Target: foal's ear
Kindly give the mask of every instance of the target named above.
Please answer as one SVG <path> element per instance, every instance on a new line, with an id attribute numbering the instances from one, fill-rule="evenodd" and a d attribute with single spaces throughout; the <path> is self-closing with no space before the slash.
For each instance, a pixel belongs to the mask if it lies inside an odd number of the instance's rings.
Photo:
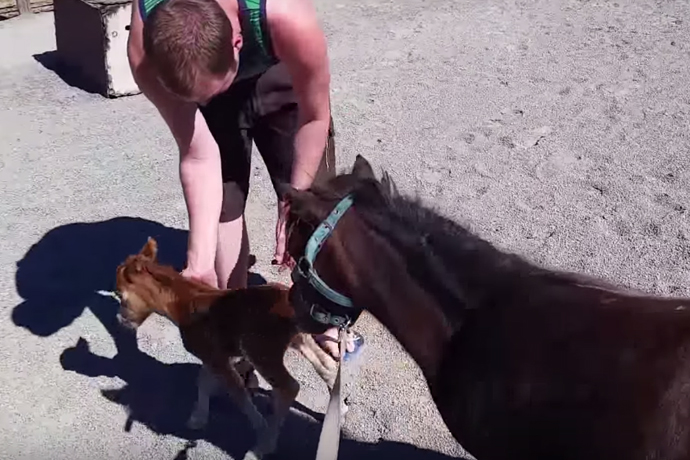
<path id="1" fill-rule="evenodd" d="M 140 255 L 146 258 L 151 260 L 155 260 L 157 256 L 157 243 L 155 239 L 151 237 L 149 237 L 146 243 L 140 252 Z"/>
<path id="2" fill-rule="evenodd" d="M 359 179 L 371 179 L 376 180 L 376 178 L 372 168 L 370 164 L 362 155 L 358 154 L 356 157 L 352 170 L 352 175 Z"/>

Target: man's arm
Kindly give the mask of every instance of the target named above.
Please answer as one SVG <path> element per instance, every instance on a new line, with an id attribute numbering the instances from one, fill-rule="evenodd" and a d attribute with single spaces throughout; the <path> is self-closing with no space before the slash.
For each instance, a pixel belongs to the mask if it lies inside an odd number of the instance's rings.
<path id="1" fill-rule="evenodd" d="M 277 55 L 286 66 L 291 76 L 294 90 L 298 101 L 299 126 L 295 139 L 295 155 L 291 185 L 298 189 L 303 189 L 311 186 L 319 167 L 327 140 L 330 118 L 330 73 L 326 40 L 319 23 L 315 9 L 309 0 L 294 0 L 283 2 L 276 2 L 274 9 L 269 11 L 269 19 L 274 48 Z"/>
<path id="2" fill-rule="evenodd" d="M 137 41 L 141 36 L 141 21 L 133 18 L 128 53 L 133 76 L 141 91 L 155 106 L 168 126 L 175 139 L 179 149 L 180 161 L 179 174 L 188 211 L 190 229 L 187 256 L 187 266 L 193 275 L 204 275 L 210 271 L 214 271 L 218 224 L 222 200 L 222 182 L 219 150 L 209 130 L 203 117 L 195 104 L 179 100 L 168 94 L 159 83 L 145 61 L 143 54 L 143 49 Z M 139 33 L 135 34 L 138 27 Z"/>

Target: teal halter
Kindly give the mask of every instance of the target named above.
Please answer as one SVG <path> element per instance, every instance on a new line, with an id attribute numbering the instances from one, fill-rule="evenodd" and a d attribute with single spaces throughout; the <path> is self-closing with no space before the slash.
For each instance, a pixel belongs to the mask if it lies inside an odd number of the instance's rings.
<path id="1" fill-rule="evenodd" d="M 347 308 L 353 308 L 353 303 L 351 299 L 332 289 L 320 278 L 314 267 L 315 260 L 324 243 L 332 233 L 340 219 L 353 203 L 353 195 L 347 195 L 340 201 L 329 215 L 316 229 L 312 234 L 307 243 L 304 255 L 299 260 L 292 274 L 293 280 L 296 284 L 300 277 L 305 280 L 322 296 L 336 305 Z M 340 327 L 346 327 L 349 322 L 348 318 L 318 309 L 319 305 L 313 304 L 310 307 L 310 314 L 317 321 L 324 324 L 329 324 Z"/>

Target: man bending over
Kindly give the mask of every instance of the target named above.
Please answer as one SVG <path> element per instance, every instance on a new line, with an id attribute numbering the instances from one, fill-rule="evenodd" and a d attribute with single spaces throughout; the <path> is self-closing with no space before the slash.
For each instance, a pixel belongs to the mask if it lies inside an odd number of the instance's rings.
<path id="1" fill-rule="evenodd" d="M 134 78 L 144 95 L 155 105 L 177 142 L 180 156 L 180 177 L 189 217 L 190 232 L 184 276 L 201 280 L 216 287 L 241 288 L 247 284 L 249 243 L 243 214 L 249 187 L 252 139 L 256 144 L 275 186 L 279 182 L 288 182 L 297 189 L 304 189 L 333 175 L 335 158 L 329 97 L 330 75 L 325 36 L 318 23 L 316 12 L 309 0 L 134 0 L 128 50 L 128 56 Z M 282 265 L 285 251 L 285 208 L 279 201 L 274 263 Z M 318 340 L 326 350 L 338 359 L 338 343 L 324 338 L 338 339 L 335 327 Z M 347 345 L 348 355 L 358 352 L 364 339 L 354 332 Z"/>

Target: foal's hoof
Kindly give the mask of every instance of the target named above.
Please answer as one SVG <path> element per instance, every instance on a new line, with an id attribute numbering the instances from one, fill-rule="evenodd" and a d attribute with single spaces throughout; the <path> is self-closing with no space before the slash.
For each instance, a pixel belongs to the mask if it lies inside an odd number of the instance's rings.
<path id="1" fill-rule="evenodd" d="M 254 448 L 248 451 L 245 455 L 243 460 L 260 460 L 265 458 L 273 454 L 275 450 L 274 448 L 267 449 L 259 447 L 258 448 Z"/>
<path id="2" fill-rule="evenodd" d="M 201 430 L 207 425 L 208 417 L 202 414 L 192 413 L 186 424 L 187 428 L 193 430 Z"/>
<path id="3" fill-rule="evenodd" d="M 276 449 L 277 441 L 277 436 L 275 431 L 266 426 L 266 427 L 257 430 L 257 444 L 245 454 L 244 460 L 257 460 L 262 459 L 274 453 Z"/>
<path id="4" fill-rule="evenodd" d="M 264 456 L 251 450 L 247 452 L 244 457 L 243 460 L 259 460 L 263 458 Z"/>
<path id="5" fill-rule="evenodd" d="M 247 390 L 251 393 L 255 393 L 259 388 L 259 383 L 258 378 L 256 374 L 256 372 L 252 371 L 245 378 L 245 386 Z"/>

